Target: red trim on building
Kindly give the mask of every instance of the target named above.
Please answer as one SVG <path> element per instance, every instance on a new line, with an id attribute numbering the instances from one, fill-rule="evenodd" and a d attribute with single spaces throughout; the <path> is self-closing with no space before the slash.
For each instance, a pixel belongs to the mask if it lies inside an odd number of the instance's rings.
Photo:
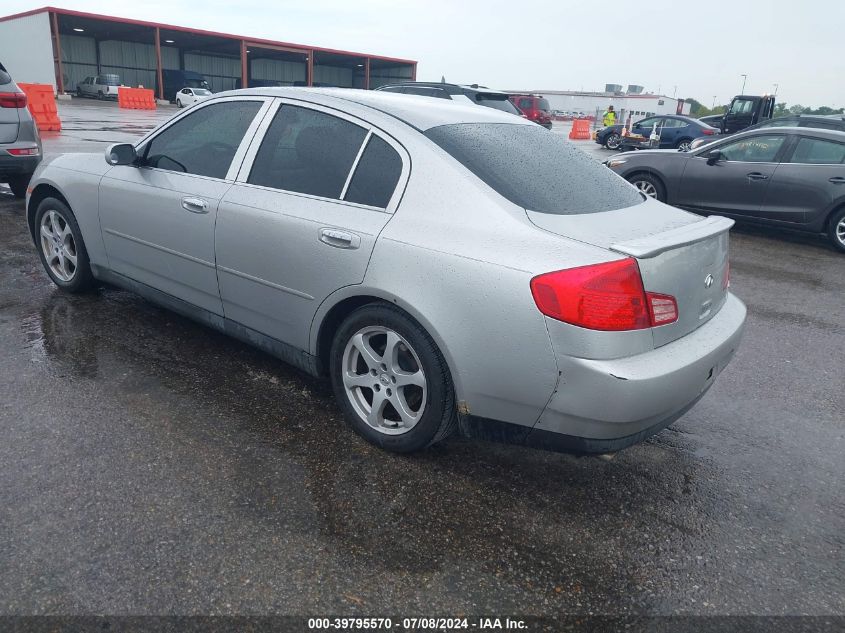
<path id="1" fill-rule="evenodd" d="M 162 29 L 234 40 L 246 40 L 259 46 L 263 44 L 288 47 L 305 52 L 313 51 L 365 58 L 366 54 L 329 48 L 313 47 L 291 43 L 257 38 L 248 38 L 238 35 L 153 22 L 64 9 L 49 6 L 7 16 L 0 17 L 0 22 L 7 21 L 46 12 L 56 15 L 72 16 Z M 412 65 L 416 66 L 416 61 L 412 60 L 382 56 L 369 55 L 373 59 Z"/>

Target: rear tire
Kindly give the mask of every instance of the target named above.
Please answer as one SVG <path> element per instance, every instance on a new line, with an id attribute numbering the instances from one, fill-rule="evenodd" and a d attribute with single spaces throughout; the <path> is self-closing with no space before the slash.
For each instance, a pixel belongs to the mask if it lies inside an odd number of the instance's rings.
<path id="1" fill-rule="evenodd" d="M 25 174 L 23 175 L 10 177 L 8 184 L 12 192 L 15 197 L 21 199 L 25 198 L 27 188 L 31 179 L 32 174 Z"/>
<path id="2" fill-rule="evenodd" d="M 384 449 L 401 453 L 419 451 L 447 437 L 454 431 L 457 421 L 454 389 L 448 367 L 434 341 L 424 329 L 404 312 L 392 305 L 373 303 L 357 309 L 345 319 L 335 334 L 330 353 L 330 376 L 335 396 L 349 425 L 366 440 Z"/>
<path id="3" fill-rule="evenodd" d="M 833 213 L 829 225 L 828 236 L 834 247 L 841 252 L 845 252 L 845 207 L 844 207 Z"/>
<path id="4" fill-rule="evenodd" d="M 80 293 L 91 289 L 95 282 L 90 266 L 89 260 L 80 229 L 74 215 L 67 205 L 55 198 L 49 197 L 41 201 L 36 212 L 35 221 L 35 231 L 38 253 L 46 272 L 59 288 L 70 293 Z"/>
<path id="5" fill-rule="evenodd" d="M 686 152 L 690 150 L 691 143 L 693 139 L 685 138 L 678 141 L 676 145 L 676 149 L 680 151 Z"/>
<path id="6" fill-rule="evenodd" d="M 103 100 L 104 99 L 104 95 L 102 91 L 98 91 L 97 99 L 99 100 Z"/>
<path id="7" fill-rule="evenodd" d="M 656 199 L 662 202 L 666 202 L 666 196 L 665 189 L 662 182 L 656 177 L 646 173 L 638 173 L 627 177 L 627 180 L 633 184 L 640 192 L 648 196 Z"/>

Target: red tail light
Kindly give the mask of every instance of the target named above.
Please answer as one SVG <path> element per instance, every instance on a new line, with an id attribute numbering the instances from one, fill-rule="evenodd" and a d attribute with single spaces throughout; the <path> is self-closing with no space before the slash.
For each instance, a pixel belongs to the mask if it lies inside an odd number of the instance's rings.
<path id="1" fill-rule="evenodd" d="M 636 330 L 672 323 L 679 317 L 675 298 L 668 295 L 645 292 L 636 259 L 629 258 L 623 260 L 581 267 L 539 275 L 531 280 L 531 291 L 537 307 L 543 314 L 561 321 L 589 329 L 608 331 Z"/>
<path id="2" fill-rule="evenodd" d="M 0 92 L 0 108 L 25 108 L 27 104 L 27 98 L 25 93 L 20 92 Z"/>
<path id="3" fill-rule="evenodd" d="M 40 154 L 38 148 L 12 148 L 7 150 L 6 151 L 10 154 L 16 156 L 31 156 Z"/>
<path id="4" fill-rule="evenodd" d="M 717 132 L 714 130 L 709 129 L 705 128 L 703 128 L 702 127 L 701 132 L 703 135 L 713 135 Z"/>

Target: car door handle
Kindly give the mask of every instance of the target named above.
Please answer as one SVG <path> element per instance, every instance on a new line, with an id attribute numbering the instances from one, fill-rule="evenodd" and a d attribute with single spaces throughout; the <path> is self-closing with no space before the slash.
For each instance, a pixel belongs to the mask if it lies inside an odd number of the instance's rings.
<path id="1" fill-rule="evenodd" d="M 319 232 L 319 240 L 326 244 L 337 248 L 350 249 L 357 249 L 360 245 L 360 236 L 342 230 L 327 228 L 321 228 Z"/>
<path id="2" fill-rule="evenodd" d="M 836 184 L 845 184 L 845 177 L 830 177 L 829 182 Z"/>
<path id="3" fill-rule="evenodd" d="M 752 172 L 747 174 L 747 178 L 751 180 L 768 180 L 769 176 L 758 172 Z"/>
<path id="4" fill-rule="evenodd" d="M 206 200 L 196 197 L 183 197 L 181 200 L 181 205 L 183 209 L 193 213 L 203 214 L 208 213 L 208 204 Z"/>

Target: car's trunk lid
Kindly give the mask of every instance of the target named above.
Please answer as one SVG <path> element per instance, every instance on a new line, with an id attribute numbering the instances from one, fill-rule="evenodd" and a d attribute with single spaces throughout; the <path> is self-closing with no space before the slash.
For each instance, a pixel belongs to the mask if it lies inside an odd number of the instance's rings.
<path id="1" fill-rule="evenodd" d="M 636 207 L 591 214 L 562 215 L 528 212 L 528 217 L 536 226 L 559 235 L 601 247 L 620 254 L 636 258 L 646 291 L 670 295 L 676 298 L 678 306 L 678 321 L 652 329 L 655 347 L 671 342 L 698 328 L 719 311 L 727 296 L 725 283 L 728 261 L 728 232 L 734 221 L 718 216 L 702 218 L 650 200 Z"/>

